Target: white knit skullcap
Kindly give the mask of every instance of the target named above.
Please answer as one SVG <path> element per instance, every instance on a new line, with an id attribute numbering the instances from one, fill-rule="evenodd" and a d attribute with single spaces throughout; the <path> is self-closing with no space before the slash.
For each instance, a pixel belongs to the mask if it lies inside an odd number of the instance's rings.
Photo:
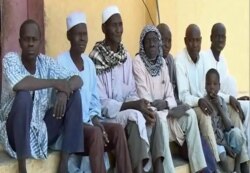
<path id="1" fill-rule="evenodd" d="M 116 14 L 120 14 L 120 12 L 117 6 L 113 5 L 111 6 L 110 6 L 105 9 L 104 10 L 102 14 L 102 24 L 104 24 L 112 15 Z"/>
<path id="2" fill-rule="evenodd" d="M 74 12 L 70 14 L 69 14 L 66 19 L 67 27 L 67 31 L 68 31 L 73 27 L 79 24 L 84 23 L 82 24 L 87 24 L 86 15 L 84 13 L 80 12 Z"/>

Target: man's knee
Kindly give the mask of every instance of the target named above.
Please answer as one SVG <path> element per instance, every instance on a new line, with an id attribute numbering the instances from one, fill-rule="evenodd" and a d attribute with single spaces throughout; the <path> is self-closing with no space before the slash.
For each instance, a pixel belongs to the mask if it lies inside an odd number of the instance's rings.
<path id="1" fill-rule="evenodd" d="M 188 109 L 190 110 L 186 111 L 187 116 L 186 114 L 185 116 L 187 117 L 187 121 L 192 123 L 192 124 L 196 122 L 197 122 L 197 117 L 195 111 L 192 109 Z"/>
<path id="2" fill-rule="evenodd" d="M 70 96 L 70 100 L 72 98 L 77 100 L 81 100 L 80 90 L 79 92 L 79 90 L 75 90 Z"/>
<path id="3" fill-rule="evenodd" d="M 31 95 L 29 91 L 17 91 L 15 97 L 15 102 L 18 103 L 24 104 L 25 103 L 26 104 L 30 101 L 32 101 L 32 99 Z"/>
<path id="4" fill-rule="evenodd" d="M 232 136 L 238 140 L 236 141 L 239 141 L 243 139 L 244 137 L 244 135 L 242 131 L 238 128 L 234 128 L 230 130 L 230 136 Z"/>
<path id="5" fill-rule="evenodd" d="M 95 127 L 91 128 L 91 132 L 90 130 L 91 135 L 87 135 L 89 136 L 89 139 L 85 139 L 88 140 L 90 144 L 94 144 L 98 141 L 103 141 L 103 137 L 101 129 L 98 127 Z"/>
<path id="6" fill-rule="evenodd" d="M 117 124 L 119 123 L 115 124 L 114 122 L 113 126 L 113 130 L 118 134 L 124 134 L 124 129 L 121 124 Z"/>

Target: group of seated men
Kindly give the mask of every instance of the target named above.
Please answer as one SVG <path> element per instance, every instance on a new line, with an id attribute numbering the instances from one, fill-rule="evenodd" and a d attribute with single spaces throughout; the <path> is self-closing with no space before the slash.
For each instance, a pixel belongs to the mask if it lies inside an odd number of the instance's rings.
<path id="1" fill-rule="evenodd" d="M 60 161 L 57 169 L 58 173 L 71 172 L 68 166 L 69 158 L 74 154 L 81 157 L 88 156 L 92 173 L 105 173 L 104 152 L 109 152 L 114 156 L 117 173 L 142 173 L 146 172 L 163 173 L 174 173 L 175 171 L 169 146 L 169 141 L 174 141 L 181 146 L 186 142 L 191 172 L 218 172 L 217 165 L 209 167 L 208 162 L 209 157 L 219 163 L 224 171 L 228 171 L 227 162 L 227 155 L 234 158 L 236 165 L 234 171 L 249 172 L 248 167 L 250 148 L 248 142 L 250 135 L 249 124 L 249 97 L 240 97 L 241 101 L 235 98 L 237 92 L 236 85 L 229 73 L 224 59 L 221 55 L 226 39 L 226 30 L 224 24 L 218 23 L 213 26 L 211 34 L 211 49 L 206 52 L 201 52 L 201 35 L 199 27 L 193 23 L 187 27 L 184 40 L 186 48 L 174 58 L 170 53 L 171 45 L 171 32 L 167 24 L 151 25 L 146 25 L 141 32 L 138 55 L 132 59 L 130 55 L 122 43 L 123 23 L 119 9 L 115 6 L 109 6 L 102 12 L 102 31 L 105 36 L 104 40 L 97 42 L 89 55 L 84 54 L 88 40 L 87 23 L 85 14 L 80 12 L 71 13 L 66 19 L 67 29 L 67 38 L 70 43 L 70 49 L 54 59 L 40 53 L 41 33 L 39 26 L 34 20 L 25 20 L 20 28 L 19 39 L 21 54 L 13 52 L 7 53 L 3 59 L 3 89 L 1 101 L 0 128 L 0 141 L 4 148 L 10 155 L 18 160 L 18 167 L 19 173 L 27 173 L 26 158 L 43 159 L 47 157 L 48 147 L 56 143 L 56 147 L 60 152 Z M 209 149 L 203 146 L 203 138 Z"/>

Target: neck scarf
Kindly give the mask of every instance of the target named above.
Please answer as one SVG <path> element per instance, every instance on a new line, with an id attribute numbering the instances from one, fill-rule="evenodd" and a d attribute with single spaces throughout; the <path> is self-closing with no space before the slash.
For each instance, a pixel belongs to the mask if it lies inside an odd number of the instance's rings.
<path id="1" fill-rule="evenodd" d="M 100 41 L 102 42 L 97 42 L 94 47 L 89 56 L 93 61 L 95 65 L 97 74 L 100 75 L 100 74 L 108 72 L 116 66 L 119 65 L 123 64 L 127 59 L 127 56 L 126 51 L 124 48 L 123 44 L 120 43 L 118 48 L 118 52 L 116 52 L 116 53 L 111 50 L 110 47 L 105 45 L 105 41 Z"/>
<path id="2" fill-rule="evenodd" d="M 139 54 L 147 70 L 150 74 L 152 77 L 157 76 L 160 74 L 161 66 L 162 68 L 163 63 L 162 54 L 163 56 L 162 49 L 162 45 L 161 36 L 158 30 L 155 26 L 151 25 L 146 25 L 142 31 L 140 38 L 140 40 L 139 44 L 140 44 Z M 157 34 L 159 42 L 159 54 L 155 62 L 150 61 L 145 52 L 143 44 L 143 41 L 148 32 L 155 32 Z"/>

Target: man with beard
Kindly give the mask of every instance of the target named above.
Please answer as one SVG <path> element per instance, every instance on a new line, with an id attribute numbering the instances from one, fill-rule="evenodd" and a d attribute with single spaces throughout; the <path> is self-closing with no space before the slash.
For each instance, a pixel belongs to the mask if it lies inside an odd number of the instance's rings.
<path id="1" fill-rule="evenodd" d="M 145 171 L 149 171 L 153 164 L 153 169 L 155 173 L 163 173 L 164 147 L 162 140 L 162 133 L 159 119 L 155 113 L 150 107 L 149 103 L 146 99 L 141 99 L 137 96 L 134 78 L 132 72 L 132 59 L 121 42 L 123 30 L 123 24 L 118 6 L 109 6 L 102 12 L 102 30 L 105 35 L 105 40 L 96 43 L 90 55 L 90 57 L 93 61 L 95 65 L 98 78 L 98 85 L 102 107 L 103 115 L 109 118 L 109 121 L 119 123 L 125 127 L 132 166 L 134 173 L 142 173 L 144 168 Z M 168 169 L 174 170 L 173 165 Z M 166 169 L 165 172 L 169 172 Z"/>
<path id="2" fill-rule="evenodd" d="M 78 12 L 74 12 L 69 15 L 66 20 L 67 24 L 67 37 L 71 45 L 70 50 L 63 53 L 59 55 L 58 60 L 59 64 L 72 71 L 79 74 L 84 83 L 80 91 L 82 103 L 82 112 L 80 113 L 82 117 L 84 134 L 84 153 L 77 153 L 84 155 L 89 155 L 90 165 L 92 173 L 106 173 L 104 162 L 103 155 L 104 157 L 104 151 L 109 151 L 113 150 L 115 155 L 117 171 L 120 173 L 132 173 L 131 164 L 129 156 L 125 134 L 121 124 L 102 122 L 103 118 L 101 114 L 101 108 L 98 91 L 97 84 L 97 78 L 96 74 L 95 67 L 91 59 L 84 53 L 87 45 L 88 40 L 87 23 L 85 14 Z M 78 133 L 77 131 L 74 133 Z"/>

